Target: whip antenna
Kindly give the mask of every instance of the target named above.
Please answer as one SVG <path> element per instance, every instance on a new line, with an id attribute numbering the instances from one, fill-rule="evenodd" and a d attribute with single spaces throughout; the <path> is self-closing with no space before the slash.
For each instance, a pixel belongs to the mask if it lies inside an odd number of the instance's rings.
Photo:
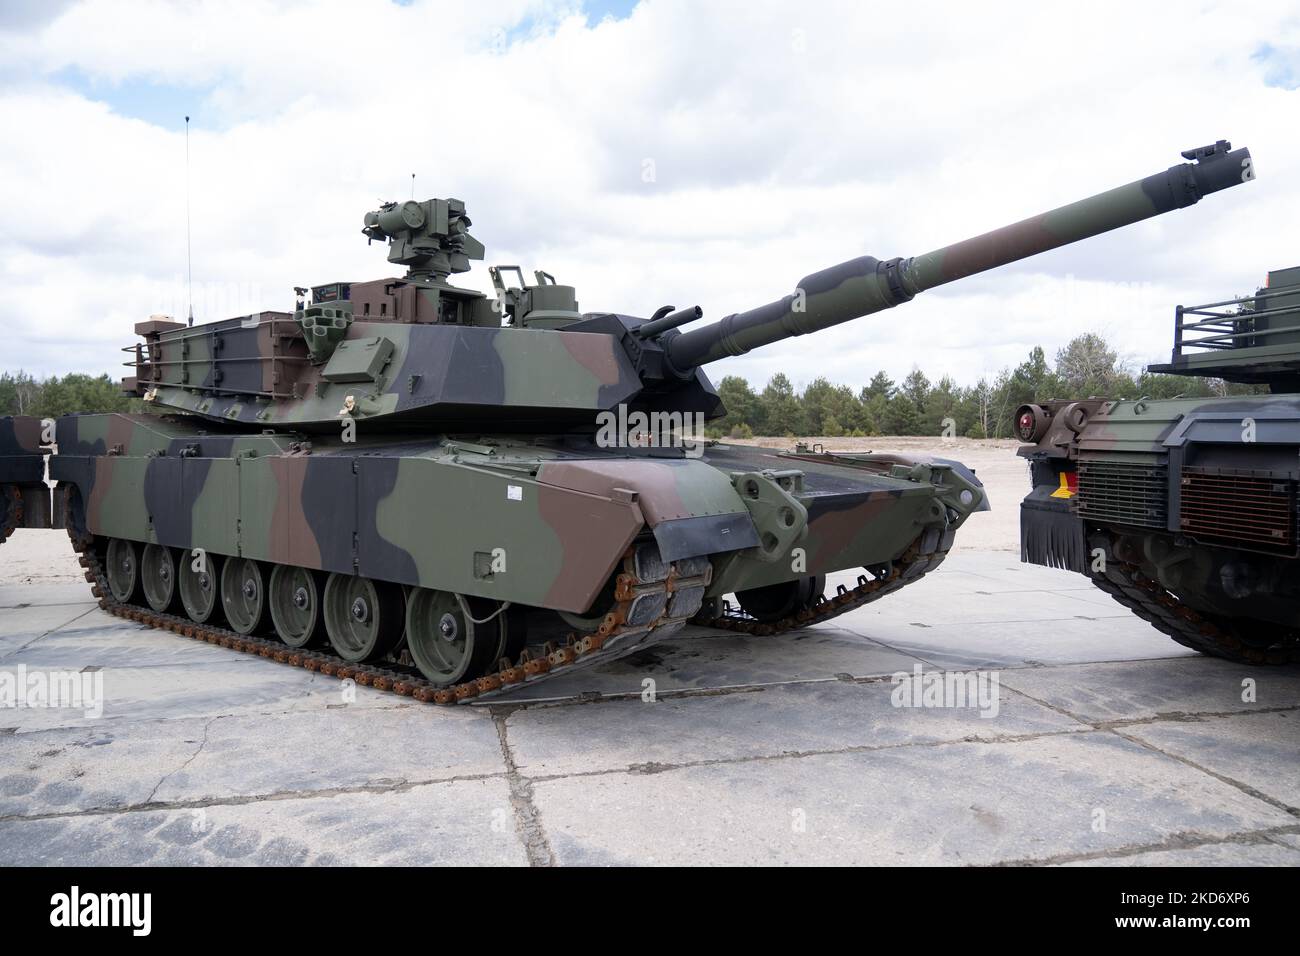
<path id="1" fill-rule="evenodd" d="M 189 127 L 190 118 L 187 114 L 185 118 L 185 182 L 186 206 L 187 258 L 187 286 L 188 308 L 188 325 L 192 327 L 194 323 L 192 300 L 192 267 L 191 234 L 190 185 Z"/>

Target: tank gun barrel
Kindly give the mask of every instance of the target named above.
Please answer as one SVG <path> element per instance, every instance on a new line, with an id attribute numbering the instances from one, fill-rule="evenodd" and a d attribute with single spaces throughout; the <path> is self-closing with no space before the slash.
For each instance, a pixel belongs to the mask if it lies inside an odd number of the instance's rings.
<path id="1" fill-rule="evenodd" d="M 1226 140 L 1181 153 L 1189 162 L 987 233 L 907 259 L 882 260 L 865 255 L 804 277 L 792 295 L 745 312 L 729 315 L 710 325 L 664 338 L 663 344 L 669 364 L 680 372 L 797 335 L 806 334 L 890 308 L 913 298 L 917 293 L 1196 203 L 1204 196 L 1255 178 L 1248 149 L 1233 150 Z"/>

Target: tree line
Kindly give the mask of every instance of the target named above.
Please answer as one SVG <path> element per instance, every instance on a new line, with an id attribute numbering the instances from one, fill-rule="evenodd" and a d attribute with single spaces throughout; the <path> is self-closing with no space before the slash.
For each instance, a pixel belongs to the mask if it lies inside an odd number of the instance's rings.
<path id="1" fill-rule="evenodd" d="M 761 391 L 755 391 L 743 377 L 727 376 L 717 384 L 728 415 L 710 424 L 713 437 L 798 436 L 958 435 L 973 438 L 1012 438 L 1013 414 L 1020 405 L 1050 400 L 1099 396 L 1116 399 L 1202 397 L 1255 393 L 1260 387 L 1229 384 L 1220 380 L 1134 371 L 1099 334 L 1087 333 L 1073 339 L 1049 362 L 1042 346 L 1033 348 L 1023 363 L 963 387 L 947 376 L 934 383 L 917 367 L 898 384 L 882 370 L 856 393 L 848 386 L 833 384 L 823 377 L 815 378 L 800 393 L 784 373 L 775 374 Z"/>
<path id="2" fill-rule="evenodd" d="M 0 416 L 26 415 L 41 418 L 53 418 L 73 412 L 122 412 L 136 410 L 142 403 L 123 394 L 119 383 L 115 382 L 106 374 L 95 376 L 77 373 L 38 379 L 23 371 L 0 374 Z"/>
<path id="3" fill-rule="evenodd" d="M 1012 438 L 1012 417 L 1018 405 L 1058 398 L 1106 397 L 1123 399 L 1221 396 L 1256 392 L 1257 387 L 1232 385 L 1217 380 L 1133 371 L 1099 335 L 1087 333 L 1073 339 L 1049 362 L 1042 347 L 1035 347 L 1021 364 L 964 387 L 946 375 L 935 384 L 917 367 L 897 384 L 882 370 L 857 392 L 819 376 L 798 392 L 784 373 L 775 374 L 758 392 L 742 377 L 726 376 L 717 384 L 728 413 L 709 425 L 713 437 L 930 435 L 951 434 L 975 438 Z M 0 374 L 0 415 L 29 415 L 46 419 L 73 412 L 136 411 L 142 403 L 124 395 L 107 374 L 96 376 L 74 373 L 39 380 L 22 372 Z"/>

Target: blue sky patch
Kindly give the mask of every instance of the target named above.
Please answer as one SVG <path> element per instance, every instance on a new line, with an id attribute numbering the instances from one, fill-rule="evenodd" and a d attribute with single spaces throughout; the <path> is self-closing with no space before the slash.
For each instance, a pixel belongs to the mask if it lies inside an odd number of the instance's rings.
<path id="1" fill-rule="evenodd" d="M 208 88 L 182 86 L 154 81 L 142 76 L 131 76 L 118 81 L 90 77 L 73 66 L 52 75 L 50 80 L 89 99 L 104 103 L 120 115 L 142 120 L 166 129 L 184 129 L 184 116 L 191 115 L 191 126 L 212 128 L 216 126 L 215 117 L 208 117 L 208 122 L 204 122 L 203 105 L 209 93 Z"/>
<path id="2" fill-rule="evenodd" d="M 1251 57 L 1262 64 L 1264 68 L 1264 81 L 1266 85 L 1289 90 L 1300 89 L 1300 50 L 1276 48 L 1269 44 L 1262 44 Z"/>
<path id="3" fill-rule="evenodd" d="M 142 75 L 135 75 L 116 80 L 93 77 L 76 67 L 68 67 L 50 76 L 50 81 L 89 99 L 104 103 L 121 116 L 138 119 L 169 130 L 184 129 L 184 116 L 190 115 L 192 127 L 219 130 L 229 125 L 229 118 L 210 110 L 205 116 L 205 104 L 213 88 L 212 84 L 182 85 L 154 80 Z M 639 0 L 589 0 L 576 6 L 593 26 L 608 18 L 619 20 L 630 16 Z M 541 23 L 532 17 L 527 17 L 505 33 L 504 41 L 507 45 L 531 37 Z M 409 6 L 412 0 L 394 0 L 398 5 Z"/>

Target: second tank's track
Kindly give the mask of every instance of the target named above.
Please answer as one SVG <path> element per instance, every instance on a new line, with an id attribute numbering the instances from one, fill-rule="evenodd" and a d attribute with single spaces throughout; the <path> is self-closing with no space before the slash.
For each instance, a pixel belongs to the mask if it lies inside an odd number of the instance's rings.
<path id="1" fill-rule="evenodd" d="M 1266 648 L 1251 646 L 1215 621 L 1213 617 L 1189 607 L 1156 581 L 1144 574 L 1138 565 L 1123 561 L 1116 556 L 1115 537 L 1109 534 L 1094 534 L 1090 540 L 1090 547 L 1103 549 L 1105 570 L 1088 574 L 1093 584 L 1129 610 L 1180 644 L 1204 654 L 1244 663 L 1273 665 L 1300 662 L 1300 636 L 1293 634 L 1289 642 Z"/>
<path id="2" fill-rule="evenodd" d="M 704 619 L 699 613 L 711 575 L 711 564 L 702 557 L 663 563 L 653 544 L 632 547 L 624 559 L 624 570 L 617 578 L 613 605 L 594 634 L 570 634 L 564 645 L 544 644 L 541 654 L 526 648 L 515 662 L 503 659 L 495 673 L 448 687 L 435 686 L 414 669 L 387 663 L 348 663 L 328 648 L 291 648 L 277 638 L 249 635 L 136 604 L 122 604 L 113 598 L 94 537 L 73 527 L 71 507 L 66 507 L 69 537 L 101 608 L 121 618 L 246 653 L 430 703 L 448 705 L 506 695 L 518 688 L 631 654 L 677 633 L 689 622 L 762 635 L 809 626 L 842 614 L 910 584 L 942 562 L 953 535 L 924 532 L 901 556 L 873 580 L 862 576 L 854 590 L 841 587 L 834 597 L 820 599 L 798 613 L 776 622 L 760 623 L 732 612 Z"/>
<path id="3" fill-rule="evenodd" d="M 23 497 L 19 489 L 12 485 L 2 485 L 0 489 L 0 499 L 3 499 L 4 509 L 0 514 L 0 543 L 4 542 L 22 524 L 24 516 L 24 506 Z"/>

